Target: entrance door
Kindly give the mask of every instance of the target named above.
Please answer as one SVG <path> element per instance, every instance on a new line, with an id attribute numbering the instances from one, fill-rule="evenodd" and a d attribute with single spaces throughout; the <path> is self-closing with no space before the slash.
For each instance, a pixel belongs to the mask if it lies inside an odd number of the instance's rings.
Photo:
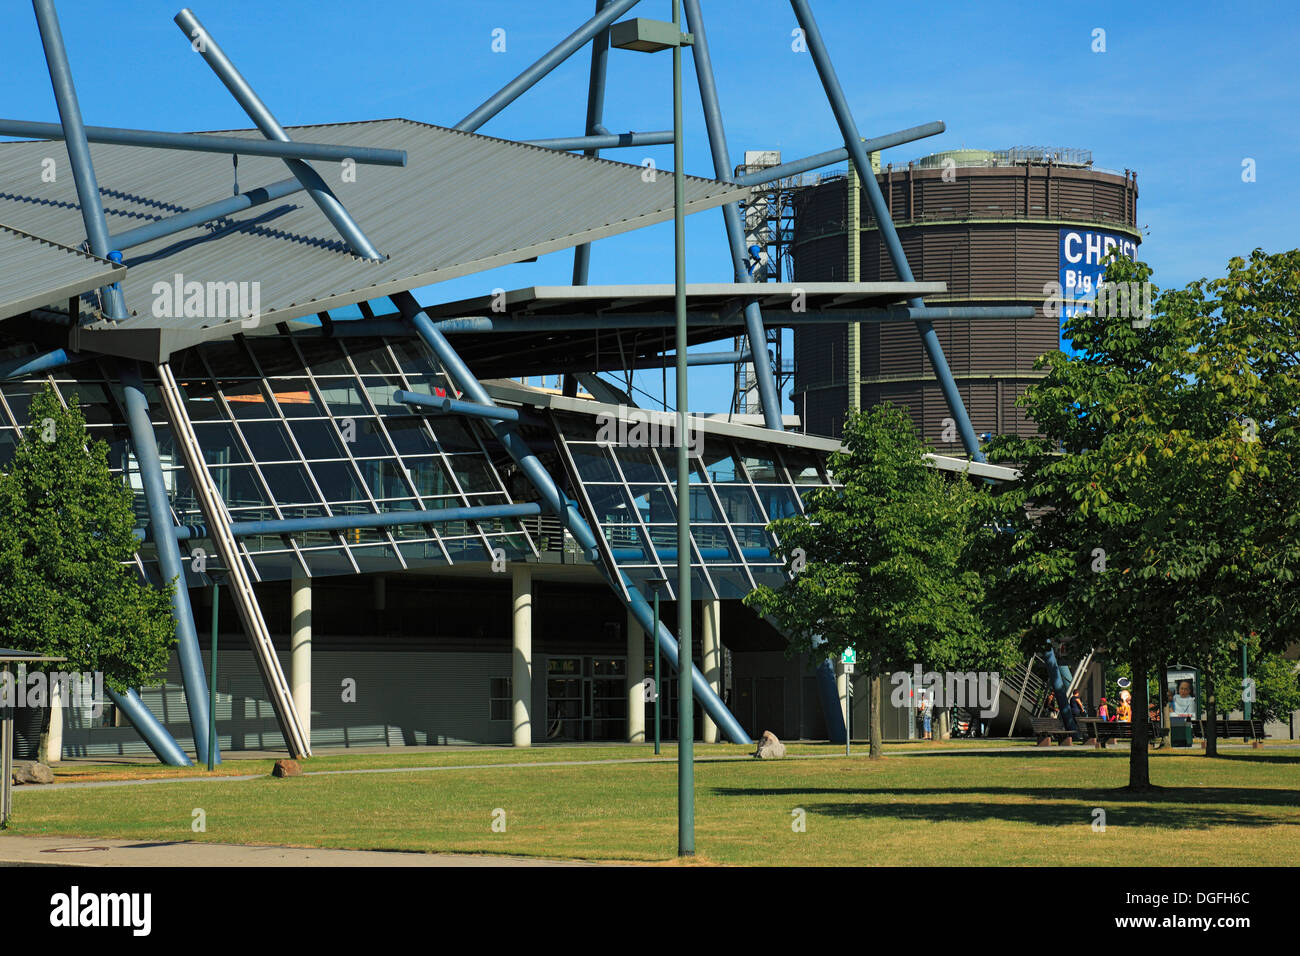
<path id="1" fill-rule="evenodd" d="M 755 732 L 760 734 L 764 731 L 770 731 L 779 738 L 785 739 L 784 678 L 754 678 L 754 689 Z"/>
<path id="2" fill-rule="evenodd" d="M 578 657 L 553 657 L 547 659 L 547 739 L 558 741 L 620 740 L 626 736 L 626 667 L 624 658 L 582 656 Z"/>

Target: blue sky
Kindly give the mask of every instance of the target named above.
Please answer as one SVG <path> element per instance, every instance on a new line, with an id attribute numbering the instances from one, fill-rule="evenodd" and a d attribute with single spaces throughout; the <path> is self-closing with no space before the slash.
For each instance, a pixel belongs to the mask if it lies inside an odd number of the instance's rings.
<path id="1" fill-rule="evenodd" d="M 1138 171 L 1139 221 L 1148 231 L 1140 251 L 1163 288 L 1222 273 L 1228 259 L 1259 246 L 1272 253 L 1297 246 L 1300 86 L 1294 70 L 1300 43 L 1300 3 L 916 3 L 812 0 L 863 136 L 942 119 L 947 133 L 888 151 L 884 161 L 903 162 L 937 150 L 965 146 L 993 149 L 1026 144 L 1087 147 L 1100 167 Z M 436 0 L 197 1 L 193 9 L 285 125 L 396 117 L 450 126 L 592 14 L 593 0 L 440 2 Z M 60 0 L 58 7 L 84 115 L 89 124 L 179 130 L 247 127 L 245 116 L 171 22 L 181 2 Z M 809 56 L 792 50 L 793 14 L 783 0 L 702 0 L 734 165 L 746 149 L 777 148 L 789 159 L 841 145 Z M 589 57 L 584 49 L 482 129 L 482 133 L 523 139 L 582 133 Z M 33 15 L 27 3 L 11 2 L 0 13 L 3 115 L 19 119 L 58 120 Z M 671 58 L 613 50 L 605 123 L 614 132 L 671 127 Z M 671 224 L 596 244 L 591 282 L 672 282 Z M 569 283 L 572 253 L 561 251 L 540 260 L 441 284 L 419 293 L 423 301 L 455 299 L 500 287 Z M 727 281 L 731 276 L 719 211 L 688 218 L 688 281 Z M 712 174 L 691 65 L 687 56 L 686 171 Z M 724 411 L 731 395 L 729 369 L 694 369 L 692 408 Z M 610 151 L 609 158 L 671 167 L 671 147 Z M 631 15 L 668 19 L 669 0 L 644 0 Z M 506 52 L 492 52 L 493 30 L 505 30 Z M 1256 181 L 1242 182 L 1242 162 L 1255 160 Z M 1093 52 L 1096 29 L 1105 30 L 1105 52 Z M 658 395 L 660 375 L 638 380 Z"/>

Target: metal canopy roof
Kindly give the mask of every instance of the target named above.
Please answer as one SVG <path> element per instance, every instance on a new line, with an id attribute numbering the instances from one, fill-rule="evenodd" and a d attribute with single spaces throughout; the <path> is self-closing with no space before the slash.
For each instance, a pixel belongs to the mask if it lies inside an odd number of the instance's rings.
<path id="1" fill-rule="evenodd" d="M 780 317 L 795 314 L 797 298 L 799 312 L 815 313 L 830 310 L 850 310 L 878 308 L 907 301 L 911 297 L 946 293 L 945 282 L 832 282 L 764 283 L 698 283 L 686 285 L 687 313 L 718 315 L 753 298 L 761 304 L 769 324 L 779 323 Z M 537 286 L 510 291 L 499 297 L 490 295 L 430 306 L 424 311 L 433 318 L 483 316 L 496 318 L 545 315 L 590 316 L 673 312 L 675 291 L 672 284 L 635 285 Z"/>
<path id="2" fill-rule="evenodd" d="M 82 252 L 78 250 L 5 225 L 0 223 L 0 320 L 43 306 L 58 304 L 65 307 L 67 300 L 82 293 L 119 280 L 126 274 L 124 267 Z"/>
<path id="3" fill-rule="evenodd" d="M 398 119 L 290 128 L 294 140 L 405 149 L 407 167 L 315 165 L 317 170 L 387 259 L 373 263 L 352 256 L 315 204 L 299 193 L 123 251 L 128 272 L 122 284 L 131 318 L 80 330 L 79 347 L 155 360 L 200 341 L 246 332 L 236 316 L 174 316 L 174 297 L 153 290 L 172 286 L 178 273 L 186 283 L 258 283 L 261 319 L 258 327 L 496 267 L 672 218 L 673 174 L 659 170 L 652 178 L 644 168 Z M 231 196 L 235 179 L 229 156 L 93 143 L 90 148 L 113 234 Z M 0 143 L 0 220 L 65 244 L 80 244 L 85 232 L 71 174 L 47 183 L 32 173 L 51 154 L 61 165 L 66 155 L 63 143 L 39 142 Z M 684 177 L 688 214 L 747 197 L 749 189 L 705 179 Z M 280 159 L 242 156 L 238 166 L 239 189 L 262 187 L 287 177 Z M 240 129 L 223 134 L 262 140 L 259 132 Z M 61 277 L 53 272 L 44 279 L 52 287 Z"/>

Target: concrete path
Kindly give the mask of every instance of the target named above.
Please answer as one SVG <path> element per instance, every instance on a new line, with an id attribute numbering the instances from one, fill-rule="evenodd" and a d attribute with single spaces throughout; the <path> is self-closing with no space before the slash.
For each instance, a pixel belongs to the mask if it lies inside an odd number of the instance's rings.
<path id="1" fill-rule="evenodd" d="M 501 867 L 594 866 L 594 863 L 486 855 L 439 854 L 268 846 L 247 846 L 213 843 L 175 842 L 146 842 L 85 838 L 22 836 L 0 834 L 0 866 L 155 867 L 277 867 L 344 867 L 367 866 L 396 867 Z"/>

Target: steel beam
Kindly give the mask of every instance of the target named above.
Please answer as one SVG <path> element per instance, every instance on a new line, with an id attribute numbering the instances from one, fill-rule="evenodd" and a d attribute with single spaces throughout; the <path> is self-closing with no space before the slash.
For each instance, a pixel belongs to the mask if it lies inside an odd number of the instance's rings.
<path id="1" fill-rule="evenodd" d="M 352 147 L 340 145 L 246 139 L 241 137 L 92 126 L 85 126 L 84 131 L 87 142 L 214 153 L 339 162 L 349 159 L 361 165 L 406 166 L 407 158 L 406 151 L 367 147 Z M 64 140 L 64 128 L 59 124 L 6 119 L 0 119 L 0 134 L 38 139 Z"/>
<path id="2" fill-rule="evenodd" d="M 542 512 L 541 506 L 535 503 L 508 504 L 366 514 L 239 522 L 230 524 L 230 531 L 236 537 L 259 535 L 291 534 L 312 531 L 339 531 L 363 528 L 391 527 L 418 524 L 435 524 L 444 522 L 536 516 Z"/>
<path id="3" fill-rule="evenodd" d="M 609 46 L 609 27 L 607 26 L 593 37 L 585 127 L 586 139 L 604 139 L 598 134 L 604 130 L 603 119 Z M 584 243 L 575 247 L 572 280 L 573 285 L 586 285 L 589 278 L 591 244 Z M 599 148 L 592 144 L 584 148 L 584 156 L 592 158 L 599 156 Z M 611 0 L 595 0 L 595 15 L 599 16 Z M 674 134 L 667 130 L 667 142 L 673 142 Z"/>
<path id="4" fill-rule="evenodd" d="M 55 349 L 39 354 L 10 360 L 0 364 L 0 381 L 12 380 L 42 373 L 91 358 L 87 355 L 62 349 Z"/>
<path id="5" fill-rule="evenodd" d="M 620 16 L 636 5 L 640 0 L 612 0 L 603 10 L 571 34 L 453 127 L 458 131 L 474 132 L 553 70 L 561 63 L 598 34 L 604 31 Z"/>
<path id="6" fill-rule="evenodd" d="M 881 190 L 864 148 L 855 122 L 816 21 L 806 0 L 790 0 L 793 9 L 827 97 L 860 178 L 879 230 L 899 279 L 906 282 L 913 281 L 913 276 Z M 986 460 L 935 331 L 929 319 L 917 321 L 917 328 L 945 398 L 961 435 L 963 444 L 973 460 L 982 462 Z M 923 307 L 924 301 L 919 296 L 911 301 L 912 306 Z"/>
<path id="7" fill-rule="evenodd" d="M 205 525 L 176 525 L 173 529 L 177 541 L 208 538 L 209 534 Z M 140 541 L 153 540 L 149 528 L 134 528 L 132 533 Z"/>
<path id="8" fill-rule="evenodd" d="M 567 499 L 512 424 L 494 421 L 490 426 L 503 446 L 541 495 L 549 510 L 558 515 L 562 523 L 578 542 L 589 560 L 602 570 L 616 594 L 623 598 L 628 608 L 649 634 L 654 632 L 654 617 L 652 609 L 623 573 L 599 560 L 599 547 L 594 533 L 573 502 Z M 406 319 L 414 324 L 424 342 L 429 346 L 452 382 L 473 401 L 485 405 L 494 404 L 488 394 L 409 292 L 402 292 L 391 297 Z M 733 742 L 747 744 L 753 741 L 715 692 L 699 670 L 692 665 L 692 686 L 694 694 L 709 715 Z M 679 664 L 678 646 L 670 631 L 660 623 L 661 651 L 675 669 Z M 614 573 L 620 576 L 624 587 L 620 589 L 613 578 Z"/>
<path id="9" fill-rule="evenodd" d="M 727 143 L 705 29 L 698 0 L 685 0 L 684 7 L 688 30 L 695 36 L 692 48 L 696 74 L 716 178 L 727 182 L 734 179 L 729 159 Z M 784 430 L 780 396 L 769 359 L 762 310 L 757 302 L 752 301 L 745 304 L 744 320 L 766 427 L 776 431 Z M 737 283 L 754 283 L 749 269 L 738 202 L 722 206 L 725 227 Z"/>
<path id="10" fill-rule="evenodd" d="M 106 693 L 112 701 L 127 718 L 145 742 L 162 763 L 172 766 L 193 766 L 192 761 L 153 713 L 148 708 L 133 689 L 122 694 L 106 686 Z"/>
<path id="11" fill-rule="evenodd" d="M 113 249 L 109 242 L 109 233 L 77 96 L 53 0 L 33 0 L 33 7 L 40 32 L 62 128 L 66 134 L 66 145 L 91 254 L 106 260 Z M 119 286 L 111 284 L 100 290 L 105 314 L 111 319 L 121 319 L 127 316 L 124 298 Z"/>
<path id="12" fill-rule="evenodd" d="M 846 148 L 824 152 L 776 166 L 766 167 L 759 171 L 734 177 L 738 185 L 752 186 L 761 185 L 819 168 L 848 160 L 851 152 Z M 877 137 L 864 139 L 862 145 L 865 152 L 870 153 L 942 133 L 946 128 L 943 122 L 936 121 Z"/>
<path id="13" fill-rule="evenodd" d="M 119 250 L 131 248 L 232 214 L 253 207 L 261 205 L 300 191 L 305 188 L 301 182 L 294 178 L 277 182 L 265 187 L 256 188 L 232 197 L 214 202 L 110 237 L 113 249 Z"/>
<path id="14" fill-rule="evenodd" d="M 672 140 L 672 131 L 650 131 L 652 132 L 591 135 L 576 137 L 533 140 L 524 141 L 530 145 L 561 151 L 584 150 L 585 156 L 596 156 L 599 150 L 605 148 L 617 148 L 636 147 L 671 144 Z"/>
<path id="15" fill-rule="evenodd" d="M 299 720 L 297 709 L 255 594 L 251 580 L 230 530 L 228 513 L 209 471 L 197 438 L 184 406 L 184 400 L 169 363 L 158 365 L 161 397 L 167 409 L 173 432 L 212 540 L 228 574 L 229 589 L 262 675 L 267 692 L 287 749 L 294 758 L 311 756 L 310 741 Z M 201 737 L 207 742 L 207 727 Z"/>
<path id="16" fill-rule="evenodd" d="M 467 402 L 446 397 L 430 396 L 398 390 L 393 395 L 395 402 L 427 407 L 443 413 L 456 414 L 501 421 L 518 422 L 522 416 L 517 409 L 504 408 L 494 405 L 490 406 Z"/>
<path id="17" fill-rule="evenodd" d="M 268 139 L 284 142 L 292 141 L 284 129 L 206 29 L 189 9 L 184 9 L 173 18 L 180 29 L 198 47 L 197 51 L 205 60 L 259 129 Z M 317 172 L 301 159 L 285 159 L 286 164 L 343 238 L 354 254 L 366 259 L 381 260 L 385 257 L 375 248 Z"/>
<path id="18" fill-rule="evenodd" d="M 132 443 L 139 467 L 163 584 L 173 585 L 171 599 L 185 696 L 199 762 L 208 762 L 208 690 L 178 545 L 172 530 L 174 526 L 148 403 L 139 371 L 132 363 L 121 362 L 119 373 Z"/>

